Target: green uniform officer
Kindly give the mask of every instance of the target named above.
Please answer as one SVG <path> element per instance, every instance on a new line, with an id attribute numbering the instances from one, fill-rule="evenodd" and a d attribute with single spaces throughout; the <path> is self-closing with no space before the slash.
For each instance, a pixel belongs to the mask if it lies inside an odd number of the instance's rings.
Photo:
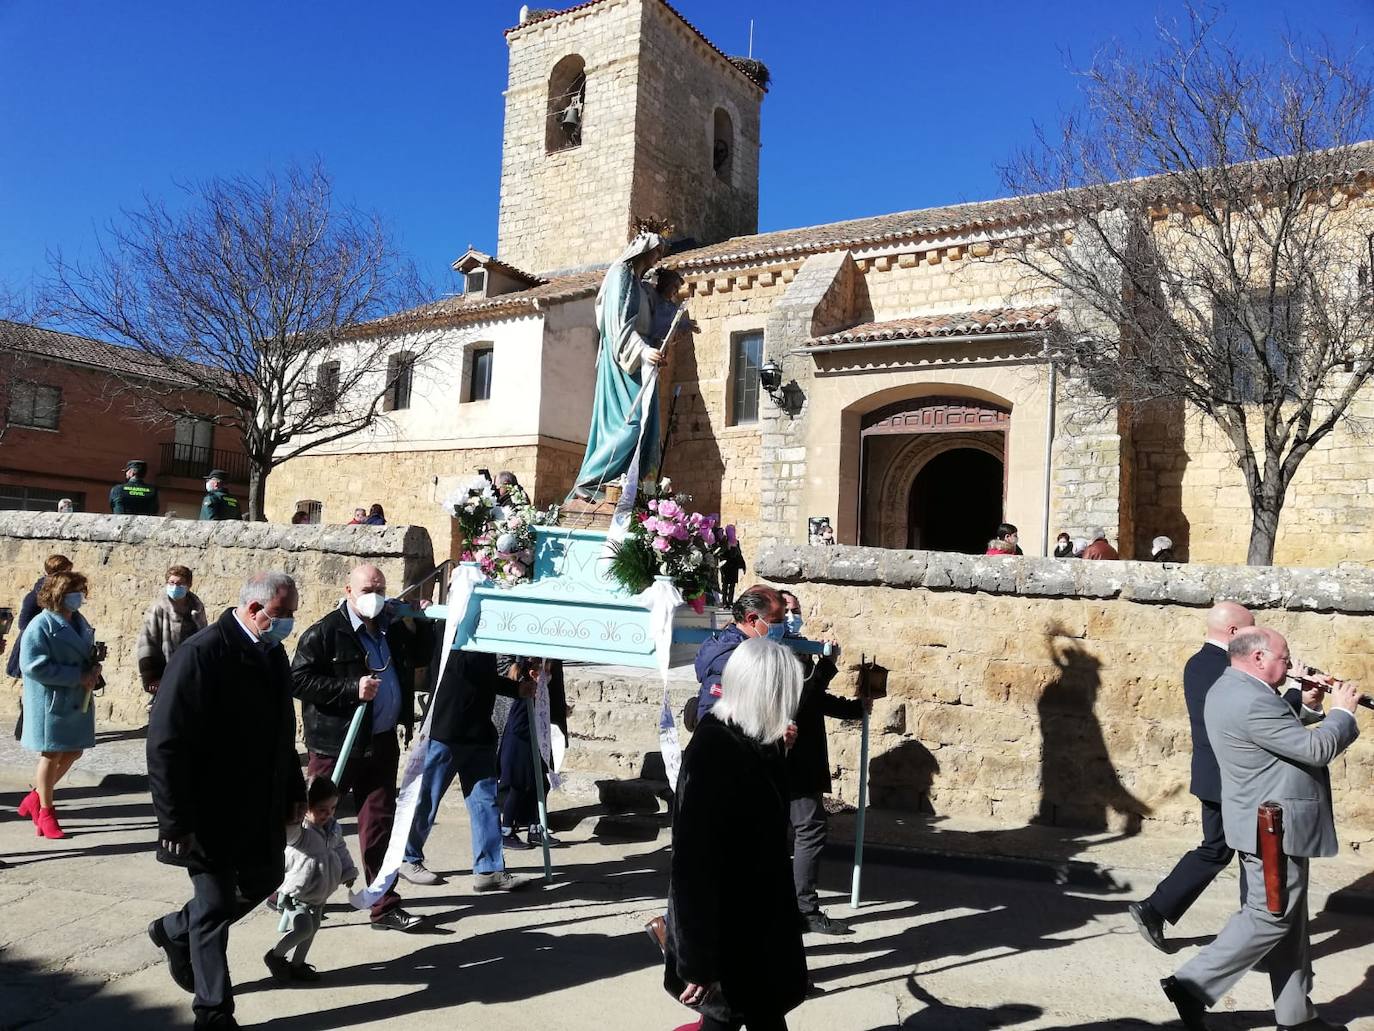
<path id="1" fill-rule="evenodd" d="M 225 471 L 216 469 L 207 473 L 205 485 L 207 492 L 203 500 L 199 518 L 202 521 L 239 520 L 241 516 L 238 500 L 226 491 L 223 486 L 226 476 Z"/>
<path id="2" fill-rule="evenodd" d="M 147 463 L 141 460 L 130 460 L 125 467 L 125 482 L 114 486 L 110 492 L 110 504 L 113 514 L 134 515 L 158 515 L 160 510 L 158 488 L 145 483 L 143 478 L 147 470 Z"/>

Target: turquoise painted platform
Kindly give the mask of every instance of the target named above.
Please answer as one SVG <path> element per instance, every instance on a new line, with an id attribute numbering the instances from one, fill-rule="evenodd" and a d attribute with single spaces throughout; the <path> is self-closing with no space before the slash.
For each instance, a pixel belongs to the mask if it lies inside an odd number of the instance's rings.
<path id="1" fill-rule="evenodd" d="M 535 527 L 536 543 L 532 580 L 514 587 L 481 586 L 474 591 L 474 601 L 458 630 L 454 646 L 463 650 L 534 656 L 591 663 L 656 668 L 658 664 L 649 628 L 650 611 L 606 575 L 603 560 L 606 531 L 555 527 Z M 675 617 L 675 630 L 710 633 L 710 618 L 682 606 Z M 449 615 L 445 606 L 431 606 L 425 613 L 439 620 Z"/>

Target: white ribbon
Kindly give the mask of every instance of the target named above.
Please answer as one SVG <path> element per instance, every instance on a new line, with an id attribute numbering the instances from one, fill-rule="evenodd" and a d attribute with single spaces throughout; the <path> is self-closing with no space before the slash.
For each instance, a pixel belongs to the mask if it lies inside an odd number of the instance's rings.
<path id="1" fill-rule="evenodd" d="M 669 578 L 657 578 L 650 587 L 636 596 L 635 600 L 650 610 L 649 622 L 662 682 L 662 699 L 659 723 L 659 741 L 667 778 L 671 789 L 675 790 L 681 763 L 681 751 L 669 693 L 668 681 L 675 610 L 684 602 L 681 593 Z"/>
<path id="2" fill-rule="evenodd" d="M 551 708 L 549 692 L 550 672 L 549 664 L 546 660 L 542 665 L 537 684 L 535 702 L 535 727 L 536 737 L 541 757 L 549 772 L 549 791 L 557 790 L 562 780 L 557 771 L 558 765 L 554 761 L 551 733 Z"/>
<path id="3" fill-rule="evenodd" d="M 466 619 L 475 588 L 485 582 L 485 577 L 475 565 L 460 564 L 453 573 L 446 602 L 447 610 L 439 670 L 429 708 L 405 758 L 390 839 L 381 866 L 372 882 L 358 892 L 350 893 L 349 901 L 357 909 L 369 908 L 386 895 L 396 880 L 404 855 L 420 794 L 429 738 L 430 725 L 438 693 L 443 688 L 443 676 L 450 658 L 458 631 Z"/>

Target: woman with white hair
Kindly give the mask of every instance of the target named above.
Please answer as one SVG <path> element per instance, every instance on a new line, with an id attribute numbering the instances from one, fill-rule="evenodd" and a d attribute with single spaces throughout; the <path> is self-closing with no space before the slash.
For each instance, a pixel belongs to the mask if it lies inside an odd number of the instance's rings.
<path id="1" fill-rule="evenodd" d="M 684 755 L 676 792 L 667 924 L 665 987 L 682 1002 L 702 1013 L 701 1031 L 786 1031 L 785 1014 L 803 1001 L 808 980 L 790 858 L 788 796 L 783 738 L 795 714 L 802 691 L 802 667 L 790 650 L 764 637 L 740 643 L 723 669 L 721 697 L 699 724 Z"/>

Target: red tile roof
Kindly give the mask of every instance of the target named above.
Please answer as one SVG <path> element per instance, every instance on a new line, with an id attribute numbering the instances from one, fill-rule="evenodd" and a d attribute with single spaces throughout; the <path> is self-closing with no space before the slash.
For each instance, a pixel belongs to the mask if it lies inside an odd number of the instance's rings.
<path id="1" fill-rule="evenodd" d="M 1029 333 L 1046 329 L 1055 321 L 1057 309 L 1054 305 L 1021 308 L 1006 308 L 944 314 L 925 315 L 883 322 L 872 322 L 810 340 L 808 346 L 815 347 L 842 344 L 877 343 L 891 341 L 931 339 L 944 337 L 1024 332 Z"/>
<path id="2" fill-rule="evenodd" d="M 724 59 L 737 72 L 762 92 L 767 92 L 767 88 L 758 82 L 747 72 L 734 63 L 731 57 L 726 54 L 667 0 L 656 0 L 705 43 L 707 47 Z M 585 0 L 587 1 L 561 10 L 552 10 L 529 18 L 526 22 L 505 30 L 506 37 L 532 26 L 596 6 L 606 0 Z"/>
<path id="3" fill-rule="evenodd" d="M 400 322 L 415 321 L 436 324 L 456 324 L 533 312 L 543 306 L 594 295 L 599 288 L 605 273 L 604 268 L 555 277 L 528 289 L 509 292 L 490 298 L 482 298 L 457 295 L 378 319 L 365 325 L 361 330 L 388 329 Z"/>
<path id="4" fill-rule="evenodd" d="M 9 350 L 67 363 L 85 366 L 119 375 L 124 375 L 174 384 L 191 384 L 190 379 L 173 371 L 166 365 L 133 348 L 123 347 L 89 338 L 47 329 L 27 324 L 0 320 L 0 350 Z"/>

